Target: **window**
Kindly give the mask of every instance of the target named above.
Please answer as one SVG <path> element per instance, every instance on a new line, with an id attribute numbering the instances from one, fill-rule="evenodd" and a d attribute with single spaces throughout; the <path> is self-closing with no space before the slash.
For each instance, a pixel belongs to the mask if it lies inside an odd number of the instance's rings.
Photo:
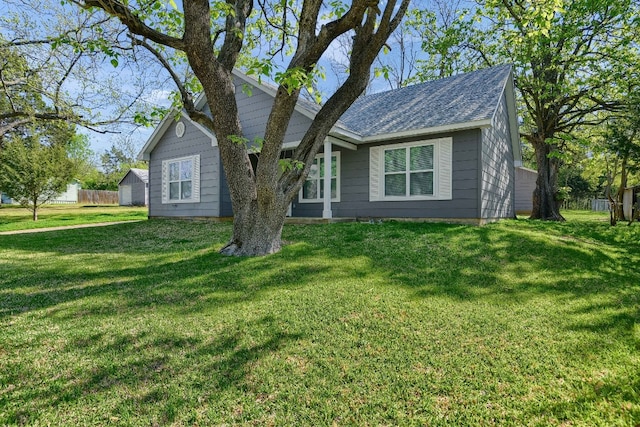
<path id="1" fill-rule="evenodd" d="M 441 138 L 432 140 L 370 147 L 370 201 L 393 200 L 451 200 L 452 138 Z"/>
<path id="2" fill-rule="evenodd" d="M 405 197 L 427 195 L 434 195 L 434 146 L 431 144 L 413 147 L 384 149 L 384 180 L 385 196 L 392 196 Z"/>
<path id="3" fill-rule="evenodd" d="M 163 180 L 162 197 L 163 203 L 192 203 L 200 201 L 199 186 L 200 188 L 200 174 L 199 155 L 176 159 L 166 160 L 162 162 L 163 174 Z"/>
<path id="4" fill-rule="evenodd" d="M 324 163 L 324 154 L 319 154 L 314 160 L 314 162 L 311 166 L 309 174 L 300 192 L 300 201 L 309 203 L 314 202 L 322 202 L 324 198 Z M 333 152 L 331 159 L 331 198 L 333 202 L 339 202 L 339 190 L 340 184 L 339 180 L 340 156 L 340 152 Z"/>

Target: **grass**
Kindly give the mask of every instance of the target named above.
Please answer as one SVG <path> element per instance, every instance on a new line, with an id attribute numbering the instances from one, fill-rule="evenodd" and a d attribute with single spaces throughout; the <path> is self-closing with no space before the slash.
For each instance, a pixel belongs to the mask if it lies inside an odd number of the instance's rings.
<path id="1" fill-rule="evenodd" d="M 250 259 L 226 258 L 215 253 L 230 235 L 231 224 L 155 220 L 102 227 L 0 237 L 0 425 L 430 425 L 636 426 L 640 419 L 640 225 L 609 227 L 605 215 L 571 214 L 565 224 L 515 220 L 479 227 L 458 225 L 395 223 L 372 224 L 290 225 L 283 231 L 287 244 L 278 255 Z"/>
<path id="2" fill-rule="evenodd" d="M 147 219 L 148 208 L 111 206 L 53 205 L 46 205 L 38 211 L 38 221 L 33 222 L 31 211 L 16 205 L 1 205 L 0 210 L 0 232 L 84 224 Z"/>

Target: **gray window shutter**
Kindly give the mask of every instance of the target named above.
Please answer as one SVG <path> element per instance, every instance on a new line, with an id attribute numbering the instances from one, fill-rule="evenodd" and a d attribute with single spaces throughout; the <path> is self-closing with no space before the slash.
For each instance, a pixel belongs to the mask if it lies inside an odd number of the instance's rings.
<path id="1" fill-rule="evenodd" d="M 193 164 L 192 187 L 192 194 L 193 202 L 200 202 L 200 155 L 194 155 L 193 158 Z"/>
<path id="2" fill-rule="evenodd" d="M 161 185 L 162 189 L 162 203 L 164 204 L 168 203 L 168 184 L 169 180 L 168 171 L 168 161 L 164 160 L 166 161 L 162 161 L 162 181 Z"/>
<path id="3" fill-rule="evenodd" d="M 370 147 L 369 187 L 369 201 L 377 201 L 381 199 L 381 192 L 382 192 L 380 179 L 381 171 L 381 164 L 380 160 L 383 150 L 379 147 Z"/>
<path id="4" fill-rule="evenodd" d="M 452 138 L 442 138 L 439 142 L 438 171 L 438 199 L 445 200 L 452 200 Z"/>

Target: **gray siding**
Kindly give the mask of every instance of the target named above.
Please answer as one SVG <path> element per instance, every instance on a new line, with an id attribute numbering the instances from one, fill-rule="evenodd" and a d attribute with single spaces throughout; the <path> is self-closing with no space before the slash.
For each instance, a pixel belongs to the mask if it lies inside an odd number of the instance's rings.
<path id="1" fill-rule="evenodd" d="M 536 187 L 537 173 L 536 171 L 520 167 L 515 168 L 515 209 L 517 214 L 530 214 L 533 208 L 533 193 Z"/>
<path id="2" fill-rule="evenodd" d="M 397 218 L 447 218 L 474 219 L 478 218 L 478 162 L 480 130 L 470 130 L 447 135 L 434 135 L 426 139 L 453 136 L 453 149 L 452 200 L 424 201 L 369 201 L 369 148 L 376 145 L 385 145 L 389 142 L 358 146 L 356 151 L 334 147 L 334 151 L 341 151 L 341 201 L 332 204 L 333 217 L 351 217 L 360 218 L 364 217 Z M 322 203 L 301 203 L 295 199 L 293 206 L 293 216 L 308 217 L 322 217 Z M 406 142 L 410 140 L 402 140 L 397 142 Z"/>
<path id="3" fill-rule="evenodd" d="M 135 206 L 143 206 L 146 204 L 145 195 L 146 187 L 146 183 L 139 178 L 135 173 L 129 172 L 125 176 L 120 183 L 120 186 L 127 185 L 131 186 L 131 204 Z"/>
<path id="4" fill-rule="evenodd" d="M 493 121 L 493 127 L 482 130 L 482 140 L 480 186 L 480 194 L 481 206 L 480 217 L 484 219 L 515 217 L 515 208 L 514 204 L 515 194 L 515 179 L 513 151 L 510 139 L 510 133 L 505 96 L 503 97 Z"/>
<path id="5" fill-rule="evenodd" d="M 236 98 L 241 117 L 240 118 L 244 137 L 253 142 L 255 138 L 263 138 L 268 117 L 270 113 L 273 102 L 273 97 L 259 88 L 253 86 L 250 81 L 244 81 L 238 77 L 235 79 L 236 91 Z M 296 142 L 301 140 L 311 123 L 311 119 L 296 111 L 294 111 L 288 126 L 285 136 L 284 142 Z M 233 213 L 230 194 L 228 188 L 227 181 L 221 164 L 219 177 L 220 187 L 220 205 L 219 216 L 224 217 L 232 217 Z M 249 91 L 244 90 L 245 85 L 249 87 Z M 207 105 L 207 112 L 209 113 Z"/>
<path id="6" fill-rule="evenodd" d="M 211 147 L 211 139 L 200 130 L 187 120 L 181 119 L 186 125 L 185 133 L 182 138 L 178 138 L 175 133 L 176 121 L 171 124 L 154 149 L 149 162 L 149 179 L 150 183 L 149 204 L 149 216 L 154 217 L 164 216 L 171 217 L 216 217 L 220 215 L 220 165 L 218 147 Z M 162 161 L 199 154 L 200 154 L 200 203 L 162 203 Z"/>
<path id="7" fill-rule="evenodd" d="M 236 76 L 235 82 L 236 90 L 236 98 L 244 138 L 248 139 L 250 143 L 256 138 L 263 138 L 264 136 L 266 125 L 272 106 L 274 99 L 272 96 L 261 89 L 253 86 Z M 285 143 L 300 141 L 310 125 L 312 120 L 297 111 L 294 111 L 290 120 L 284 140 Z M 207 114 L 211 114 L 208 105 L 204 108 Z M 245 85 L 251 89 L 249 91 L 243 90 Z"/>

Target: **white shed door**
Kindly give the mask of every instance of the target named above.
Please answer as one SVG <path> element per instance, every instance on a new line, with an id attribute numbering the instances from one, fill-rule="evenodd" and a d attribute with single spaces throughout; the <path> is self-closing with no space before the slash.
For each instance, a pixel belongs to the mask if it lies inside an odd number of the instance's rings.
<path id="1" fill-rule="evenodd" d="M 121 186 L 120 197 L 120 202 L 119 204 L 123 206 L 128 206 L 132 204 L 132 187 L 129 185 L 123 185 Z"/>

